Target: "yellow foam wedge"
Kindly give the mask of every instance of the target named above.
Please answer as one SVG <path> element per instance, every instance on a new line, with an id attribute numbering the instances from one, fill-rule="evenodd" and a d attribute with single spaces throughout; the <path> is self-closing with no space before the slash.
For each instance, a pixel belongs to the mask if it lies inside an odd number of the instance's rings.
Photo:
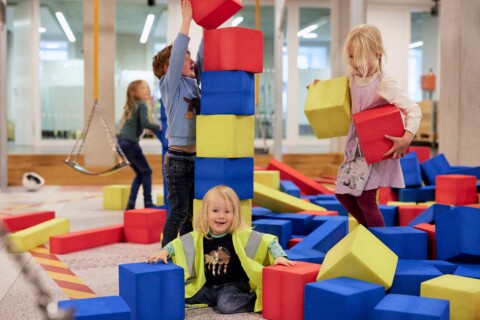
<path id="1" fill-rule="evenodd" d="M 70 227 L 69 219 L 63 218 L 55 218 L 26 229 L 8 235 L 8 240 L 12 248 L 12 252 L 25 252 L 38 246 L 49 242 L 49 237 L 69 233 Z"/>

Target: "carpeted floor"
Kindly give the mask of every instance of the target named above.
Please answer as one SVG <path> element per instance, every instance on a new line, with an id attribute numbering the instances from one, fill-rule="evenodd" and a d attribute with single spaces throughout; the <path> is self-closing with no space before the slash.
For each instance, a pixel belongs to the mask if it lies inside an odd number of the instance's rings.
<path id="1" fill-rule="evenodd" d="M 77 187 L 45 186 L 36 192 L 27 192 L 21 187 L 12 187 L 0 191 L 0 217 L 35 211 L 52 210 L 56 212 L 56 217 L 69 218 L 71 232 L 123 223 L 123 211 L 109 211 L 103 210 L 102 201 L 102 187 Z M 41 291 L 34 284 L 39 284 L 47 294 L 51 306 L 55 306 L 58 301 L 68 299 L 65 294 L 33 257 L 30 253 L 15 254 L 6 252 L 4 237 L 0 238 L 0 319 L 4 320 L 35 319 L 45 319 L 44 314 L 37 306 Z M 159 243 L 147 245 L 128 243 L 118 243 L 92 249 L 56 256 L 74 273 L 98 296 L 118 295 L 118 264 L 144 261 L 146 256 L 159 248 Z M 186 319 L 262 319 L 261 314 L 249 313 L 230 315 L 221 315 L 211 308 L 186 310 Z M 162 193 L 162 186 L 153 186 L 154 200 L 157 193 Z M 32 275 L 28 277 L 21 270 L 27 270 Z M 143 206 L 140 199 L 136 207 Z M 13 257 L 18 257 L 21 261 L 16 261 Z"/>

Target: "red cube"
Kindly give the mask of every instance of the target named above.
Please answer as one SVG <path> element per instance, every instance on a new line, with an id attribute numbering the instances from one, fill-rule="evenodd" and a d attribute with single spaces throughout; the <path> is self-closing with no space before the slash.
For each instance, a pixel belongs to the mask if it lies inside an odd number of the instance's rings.
<path id="1" fill-rule="evenodd" d="M 382 156 L 393 147 L 393 142 L 383 137 L 386 135 L 397 137 L 402 137 L 404 133 L 404 126 L 400 111 L 395 105 L 386 105 L 384 106 L 378 107 L 360 112 L 352 115 L 362 151 L 367 163 L 371 164 L 386 159 Z"/>
<path id="2" fill-rule="evenodd" d="M 476 184 L 477 179 L 475 176 L 451 174 L 452 175 L 438 175 L 436 178 L 436 185 L 435 200 L 437 203 L 454 205 L 456 206 L 460 205 L 475 204 L 477 203 Z"/>
<path id="3" fill-rule="evenodd" d="M 148 244 L 160 241 L 160 237 L 166 220 L 166 211 L 161 209 L 142 209 L 128 210 L 124 212 L 124 223 L 125 241 L 128 242 Z"/>
<path id="4" fill-rule="evenodd" d="M 422 163 L 430 159 L 431 157 L 431 151 L 430 147 L 422 146 L 410 146 L 408 149 L 408 153 L 411 152 L 416 152 L 419 163 Z"/>
<path id="5" fill-rule="evenodd" d="M 206 29 L 214 29 L 218 27 L 240 10 L 244 7 L 241 0 L 191 0 L 191 2 L 193 13 L 193 18 L 196 23 Z"/>
<path id="6" fill-rule="evenodd" d="M 220 28 L 218 29 L 204 31 L 204 71 L 218 71 L 237 70 L 255 73 L 259 73 L 263 72 L 263 34 L 261 31 L 238 27 Z"/>
<path id="7" fill-rule="evenodd" d="M 317 264 L 297 261 L 297 265 L 293 267 L 289 267 L 280 265 L 271 266 L 263 268 L 263 277 L 262 281 L 263 287 L 262 303 L 263 307 L 262 316 L 267 319 L 288 319 L 290 320 L 303 319 L 304 313 L 304 288 L 307 283 L 315 282 L 321 265 Z"/>
<path id="8" fill-rule="evenodd" d="M 378 203 L 381 204 L 386 205 L 391 201 L 398 201 L 398 199 L 397 192 L 390 187 L 379 187 L 378 190 Z"/>
<path id="9" fill-rule="evenodd" d="M 426 205 L 400 205 L 402 206 L 398 206 L 398 226 L 408 226 L 408 224 L 425 210 L 428 208 Z"/>

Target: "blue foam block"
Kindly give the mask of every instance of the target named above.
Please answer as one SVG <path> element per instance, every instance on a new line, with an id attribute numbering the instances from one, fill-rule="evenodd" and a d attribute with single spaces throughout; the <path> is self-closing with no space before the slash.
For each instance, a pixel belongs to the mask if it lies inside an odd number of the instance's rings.
<path id="1" fill-rule="evenodd" d="M 255 115 L 255 103 L 254 99 L 255 95 L 255 83 L 254 74 L 243 71 L 213 71 L 211 72 L 202 72 L 202 89 L 201 114 L 205 115 L 220 114 L 247 115 Z"/>
<path id="2" fill-rule="evenodd" d="M 289 260 L 295 261 L 299 261 L 315 263 L 319 264 L 323 263 L 323 262 L 325 258 L 325 253 L 319 251 L 314 249 L 296 249 L 296 245 L 292 249 L 286 250 L 285 251 L 287 255 Z"/>
<path id="3" fill-rule="evenodd" d="M 287 220 L 292 222 L 292 233 L 295 234 L 306 235 L 310 232 L 313 220 L 313 216 L 308 214 L 286 213 L 279 213 L 270 217 L 270 218 L 273 219 Z"/>
<path id="4" fill-rule="evenodd" d="M 420 291 L 421 283 L 440 276 L 443 275 L 438 269 L 431 265 L 417 260 L 402 260 L 400 259 L 397 264 L 393 282 L 389 292 L 392 293 L 414 295 L 420 296 Z"/>
<path id="5" fill-rule="evenodd" d="M 468 277 L 473 278 L 480 279 L 480 264 L 459 264 L 458 267 L 453 274 L 460 276 Z"/>
<path id="6" fill-rule="evenodd" d="M 148 264 L 144 262 L 139 263 L 125 264 L 119 265 L 119 289 L 120 295 L 129 306 L 132 312 L 132 319 L 143 320 L 152 319 L 152 315 L 157 319 L 185 319 L 185 299 L 184 276 L 184 269 L 173 264 Z"/>
<path id="7" fill-rule="evenodd" d="M 347 233 L 345 227 L 346 221 L 338 220 L 327 220 L 314 230 L 299 243 L 295 247 L 296 250 L 305 249 L 312 249 L 326 253 L 327 252 L 344 237 L 345 237 Z"/>
<path id="8" fill-rule="evenodd" d="M 316 216 L 313 218 L 312 225 L 312 232 L 322 225 L 324 223 L 328 221 L 342 221 L 344 222 L 345 230 L 345 234 L 348 234 L 348 217 L 344 216 Z"/>
<path id="9" fill-rule="evenodd" d="M 310 200 L 311 203 L 312 201 L 317 199 L 317 196 L 313 195 L 301 195 L 300 198 L 302 199 L 306 199 Z"/>
<path id="10" fill-rule="evenodd" d="M 284 248 L 288 248 L 288 241 L 290 240 L 292 232 L 292 223 L 287 220 L 265 219 L 260 219 L 252 222 L 252 225 L 256 231 L 260 232 L 267 233 L 277 236 L 280 244 Z"/>
<path id="11" fill-rule="evenodd" d="M 427 160 L 420 164 L 422 175 L 423 180 L 426 185 L 435 185 L 435 180 L 437 175 L 445 174 L 451 170 L 450 164 L 443 153 L 441 153 Z"/>
<path id="12" fill-rule="evenodd" d="M 204 195 L 213 187 L 219 185 L 225 185 L 231 187 L 237 194 L 240 200 L 253 199 L 253 171 L 254 163 L 253 158 L 203 158 L 197 157 L 195 160 L 195 180 L 194 195 L 195 199 L 203 199 Z"/>
<path id="13" fill-rule="evenodd" d="M 81 299 L 58 301 L 58 307 L 63 310 L 74 309 L 73 318 L 80 320 L 131 320 L 131 310 L 125 301 L 120 296 L 103 296 L 105 297 L 100 297 Z"/>
<path id="14" fill-rule="evenodd" d="M 466 262 L 480 262 L 480 233 L 478 229 L 480 225 L 480 209 L 471 207 L 459 206 L 437 217 L 435 221 L 436 227 L 436 252 L 438 260 L 442 260 Z"/>
<path id="15" fill-rule="evenodd" d="M 421 230 L 406 226 L 399 226 L 397 227 L 374 227 L 369 229 L 375 236 L 397 255 L 399 259 L 427 259 L 428 249 L 427 244 L 428 242 L 427 233 Z"/>
<path id="16" fill-rule="evenodd" d="M 398 206 L 382 205 L 378 205 L 380 211 L 383 217 L 385 222 L 385 226 L 397 226 L 398 224 Z"/>
<path id="17" fill-rule="evenodd" d="M 312 202 L 326 209 L 326 210 L 337 211 L 339 216 L 348 216 L 348 212 L 347 211 L 341 204 L 338 200 L 315 200 Z"/>
<path id="18" fill-rule="evenodd" d="M 446 320 L 450 319 L 450 309 L 448 300 L 407 295 L 389 294 L 374 308 L 371 320 L 406 320 Z"/>
<path id="19" fill-rule="evenodd" d="M 410 152 L 404 157 L 400 158 L 400 163 L 404 179 L 405 185 L 407 188 L 418 187 L 422 186 L 422 181 L 420 165 L 416 152 Z"/>
<path id="20" fill-rule="evenodd" d="M 474 167 L 459 167 L 457 168 L 452 166 L 450 172 L 449 170 L 448 174 L 455 174 L 468 175 L 472 175 L 477 177 L 477 179 L 480 179 L 480 166 Z"/>
<path id="21" fill-rule="evenodd" d="M 306 284 L 305 288 L 304 309 L 304 319 L 333 319 L 337 320 L 352 319 L 363 319 L 368 320 L 374 308 L 385 296 L 385 288 L 379 285 L 355 279 L 343 277 L 339 277 L 317 282 Z"/>
<path id="22" fill-rule="evenodd" d="M 268 219 L 277 214 L 277 213 L 269 209 L 261 207 L 252 207 L 252 221 L 254 221 L 260 219 Z"/>
<path id="23" fill-rule="evenodd" d="M 425 223 L 430 223 L 428 224 L 434 223 L 435 219 L 442 214 L 447 212 L 451 210 L 451 206 L 450 205 L 438 204 L 433 204 L 426 209 L 419 215 L 411 221 L 408 225 L 410 226 L 414 226 L 418 224 Z"/>
<path id="24" fill-rule="evenodd" d="M 418 188 L 412 188 L 398 189 L 398 200 L 402 202 L 426 202 L 435 200 L 435 186 L 425 186 Z"/>
<path id="25" fill-rule="evenodd" d="M 435 267 L 436 268 L 443 274 L 454 274 L 454 273 L 458 267 L 456 264 L 441 260 L 415 260 L 417 261 L 425 263 Z"/>
<path id="26" fill-rule="evenodd" d="M 336 200 L 338 201 L 335 196 L 334 194 L 319 194 L 315 196 L 315 200 Z"/>
<path id="27" fill-rule="evenodd" d="M 300 198 L 301 195 L 300 188 L 293 183 L 292 181 L 288 180 L 281 180 L 280 183 L 280 191 L 281 191 L 290 195 Z"/>

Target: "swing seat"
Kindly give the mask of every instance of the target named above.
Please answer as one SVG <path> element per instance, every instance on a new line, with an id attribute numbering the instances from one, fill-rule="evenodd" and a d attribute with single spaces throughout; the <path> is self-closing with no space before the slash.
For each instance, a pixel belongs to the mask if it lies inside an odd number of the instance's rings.
<path id="1" fill-rule="evenodd" d="M 127 161 L 122 161 L 118 162 L 115 166 L 106 170 L 98 172 L 92 172 L 89 170 L 81 166 L 76 162 L 73 162 L 69 160 L 71 159 L 67 159 L 63 162 L 75 170 L 81 172 L 81 173 L 93 176 L 107 176 L 112 174 L 126 166 L 130 165 L 131 164 Z"/>

